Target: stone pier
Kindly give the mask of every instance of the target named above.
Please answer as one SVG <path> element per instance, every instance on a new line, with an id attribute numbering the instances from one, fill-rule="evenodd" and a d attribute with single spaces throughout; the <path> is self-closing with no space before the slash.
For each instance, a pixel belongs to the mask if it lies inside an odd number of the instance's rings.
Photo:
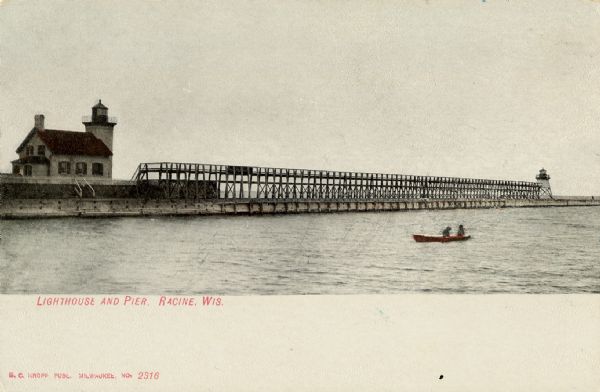
<path id="1" fill-rule="evenodd" d="M 586 206 L 600 206 L 600 201 L 596 198 L 566 198 L 539 200 L 493 200 L 489 199 L 473 200 L 412 200 L 390 201 L 289 201 L 275 200 L 271 201 L 259 200 L 205 200 L 196 202 L 183 200 L 145 200 L 133 198 L 88 199 L 65 198 L 67 199 L 4 199 L 0 205 L 0 218 L 7 219 L 67 217 L 102 217 L 149 216 L 222 215 L 252 215 L 277 214 L 362 212 L 391 211 L 438 210 L 459 209 L 569 207 Z"/>

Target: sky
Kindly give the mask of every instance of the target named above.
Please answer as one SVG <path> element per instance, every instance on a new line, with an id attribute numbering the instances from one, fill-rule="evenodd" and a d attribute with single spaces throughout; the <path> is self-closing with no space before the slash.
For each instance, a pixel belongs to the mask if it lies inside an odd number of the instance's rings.
<path id="1" fill-rule="evenodd" d="M 600 195 L 600 2 L 579 0 L 501 1 L 260 1 L 28 1 L 0 0 L 0 171 L 9 171 L 16 149 L 32 127 L 35 113 L 44 113 L 47 128 L 84 131 L 81 119 L 100 98 L 118 120 L 114 135 L 113 178 L 129 179 L 140 162 L 171 161 L 446 176 L 532 181 L 542 166 L 548 170 L 555 195 Z"/>

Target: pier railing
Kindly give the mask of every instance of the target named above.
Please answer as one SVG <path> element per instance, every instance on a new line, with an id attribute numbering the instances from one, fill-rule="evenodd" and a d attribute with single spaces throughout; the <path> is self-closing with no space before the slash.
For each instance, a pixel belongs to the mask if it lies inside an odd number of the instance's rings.
<path id="1" fill-rule="evenodd" d="M 284 200 L 330 200 L 334 201 L 365 200 L 458 199 L 538 199 L 540 195 L 540 185 L 534 182 L 427 176 L 300 169 L 189 163 L 158 162 L 160 163 L 141 163 L 136 170 L 132 179 L 137 183 L 139 197 L 150 198 L 189 199 L 233 199 Z"/>

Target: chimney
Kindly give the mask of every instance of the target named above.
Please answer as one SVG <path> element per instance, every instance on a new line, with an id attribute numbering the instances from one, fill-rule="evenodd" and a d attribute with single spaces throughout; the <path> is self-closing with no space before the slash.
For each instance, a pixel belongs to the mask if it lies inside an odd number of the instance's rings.
<path id="1" fill-rule="evenodd" d="M 34 123 L 35 128 L 41 131 L 42 131 L 45 129 L 44 120 L 45 118 L 43 114 L 38 114 L 34 116 Z"/>

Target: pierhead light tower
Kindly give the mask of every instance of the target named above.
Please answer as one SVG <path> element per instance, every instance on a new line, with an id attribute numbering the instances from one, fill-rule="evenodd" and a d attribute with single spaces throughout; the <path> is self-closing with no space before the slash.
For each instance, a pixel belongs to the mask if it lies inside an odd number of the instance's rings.
<path id="1" fill-rule="evenodd" d="M 549 184 L 550 177 L 547 172 L 543 167 L 536 176 L 537 183 L 541 186 L 540 191 L 540 198 L 543 199 L 552 199 L 552 194 L 551 190 L 550 183 Z"/>

